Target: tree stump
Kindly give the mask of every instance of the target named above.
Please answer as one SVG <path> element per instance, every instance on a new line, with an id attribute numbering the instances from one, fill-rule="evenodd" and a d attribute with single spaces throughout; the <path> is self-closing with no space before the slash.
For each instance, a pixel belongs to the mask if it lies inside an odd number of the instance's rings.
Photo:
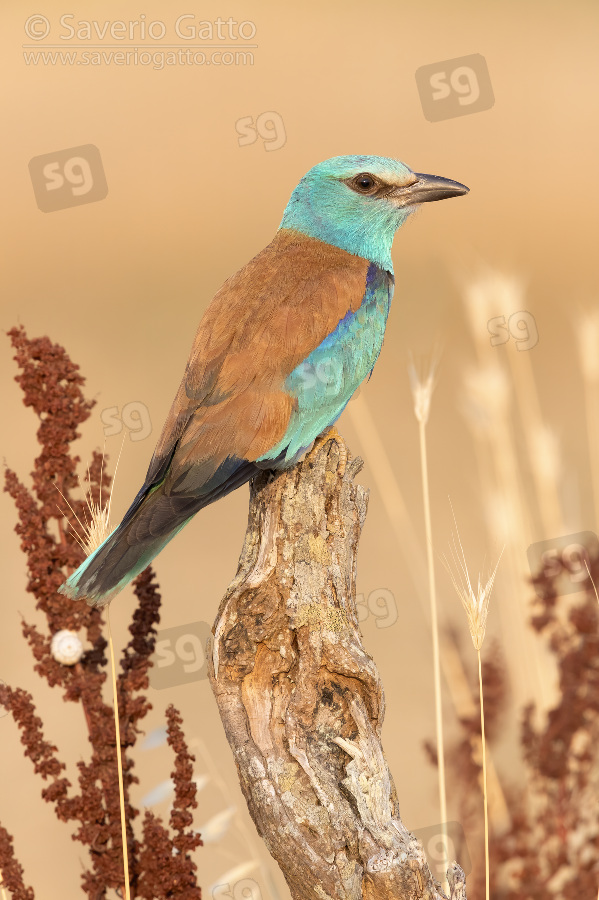
<path id="1" fill-rule="evenodd" d="M 355 600 L 355 586 L 358 543 L 367 511 L 368 491 L 353 481 L 363 464 L 359 458 L 352 459 L 342 438 L 333 429 L 319 438 L 311 452 L 291 470 L 275 474 L 266 471 L 251 482 L 249 520 L 237 574 L 220 604 L 209 659 L 209 677 L 238 770 L 241 786 L 256 828 L 282 870 L 294 900 L 386 900 L 446 897 L 429 870 L 423 848 L 401 822 L 395 787 L 380 743 L 385 698 L 377 667 L 362 645 Z M 452 900 L 466 900 L 464 873 L 455 862 L 448 872 Z"/>

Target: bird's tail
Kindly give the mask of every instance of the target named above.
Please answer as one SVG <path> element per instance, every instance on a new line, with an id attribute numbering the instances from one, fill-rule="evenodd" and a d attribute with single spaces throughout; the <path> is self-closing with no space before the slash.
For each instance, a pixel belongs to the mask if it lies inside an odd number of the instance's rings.
<path id="1" fill-rule="evenodd" d="M 186 504 L 179 504 L 179 509 L 172 509 L 177 504 L 169 503 L 159 487 L 142 496 L 138 495 L 121 523 L 60 587 L 58 591 L 73 600 L 84 599 L 92 606 L 103 607 L 148 565 L 191 519 L 197 510 L 197 504 L 191 506 L 188 498 Z"/>
<path id="2" fill-rule="evenodd" d="M 135 577 L 142 572 L 170 541 L 175 537 L 197 512 L 248 481 L 269 465 L 230 457 L 217 471 L 216 476 L 202 486 L 204 491 L 191 494 L 167 493 L 164 481 L 142 487 L 120 524 L 109 536 L 79 567 L 60 588 L 59 592 L 74 600 L 86 599 L 91 606 L 103 607 Z"/>

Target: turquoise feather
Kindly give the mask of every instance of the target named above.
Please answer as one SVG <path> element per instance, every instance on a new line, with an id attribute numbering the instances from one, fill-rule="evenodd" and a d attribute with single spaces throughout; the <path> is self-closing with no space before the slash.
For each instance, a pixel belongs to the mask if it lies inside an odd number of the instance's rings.
<path id="1" fill-rule="evenodd" d="M 288 428 L 284 436 L 270 451 L 259 458 L 258 462 L 276 461 L 276 468 L 287 468 L 306 450 L 323 430 L 337 421 L 354 392 L 372 370 L 381 350 L 394 286 L 393 276 L 372 263 L 367 272 L 366 289 L 360 306 L 356 313 L 347 313 L 334 330 L 286 379 L 284 388 L 295 402 Z"/>
<path id="2" fill-rule="evenodd" d="M 408 182 L 413 173 L 404 163 L 393 159 L 373 156 L 343 156 L 330 159 L 314 167 L 301 180 L 293 192 L 285 211 L 280 227 L 295 230 L 369 260 L 392 274 L 391 249 L 395 233 L 414 209 L 410 207 L 400 208 L 388 201 L 364 203 L 364 197 L 350 190 L 340 191 L 340 179 L 347 179 L 364 172 L 372 172 L 392 182 Z"/>

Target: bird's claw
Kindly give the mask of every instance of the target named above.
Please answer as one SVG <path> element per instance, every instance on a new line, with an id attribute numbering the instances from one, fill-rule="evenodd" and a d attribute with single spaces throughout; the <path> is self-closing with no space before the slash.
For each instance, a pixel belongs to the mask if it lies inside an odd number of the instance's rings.
<path id="1" fill-rule="evenodd" d="M 338 473 L 340 477 L 344 476 L 348 459 L 347 447 L 343 438 L 333 424 L 323 431 L 315 440 L 311 451 L 315 454 L 319 451 L 321 447 L 332 439 L 336 442 L 339 454 Z"/>

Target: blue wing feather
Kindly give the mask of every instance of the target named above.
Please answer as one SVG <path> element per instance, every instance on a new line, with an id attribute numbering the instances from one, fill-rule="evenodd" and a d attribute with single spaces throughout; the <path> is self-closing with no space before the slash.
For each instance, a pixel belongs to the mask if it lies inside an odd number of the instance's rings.
<path id="1" fill-rule="evenodd" d="M 354 312 L 348 312 L 333 331 L 291 373 L 285 381 L 285 390 L 292 397 L 294 404 L 287 431 L 281 440 L 256 462 L 264 463 L 279 459 L 278 466 L 289 467 L 324 429 L 331 425 L 338 419 L 354 392 L 373 369 L 381 349 L 394 286 L 393 274 L 371 262 L 367 274 L 365 290 L 360 307 Z"/>

